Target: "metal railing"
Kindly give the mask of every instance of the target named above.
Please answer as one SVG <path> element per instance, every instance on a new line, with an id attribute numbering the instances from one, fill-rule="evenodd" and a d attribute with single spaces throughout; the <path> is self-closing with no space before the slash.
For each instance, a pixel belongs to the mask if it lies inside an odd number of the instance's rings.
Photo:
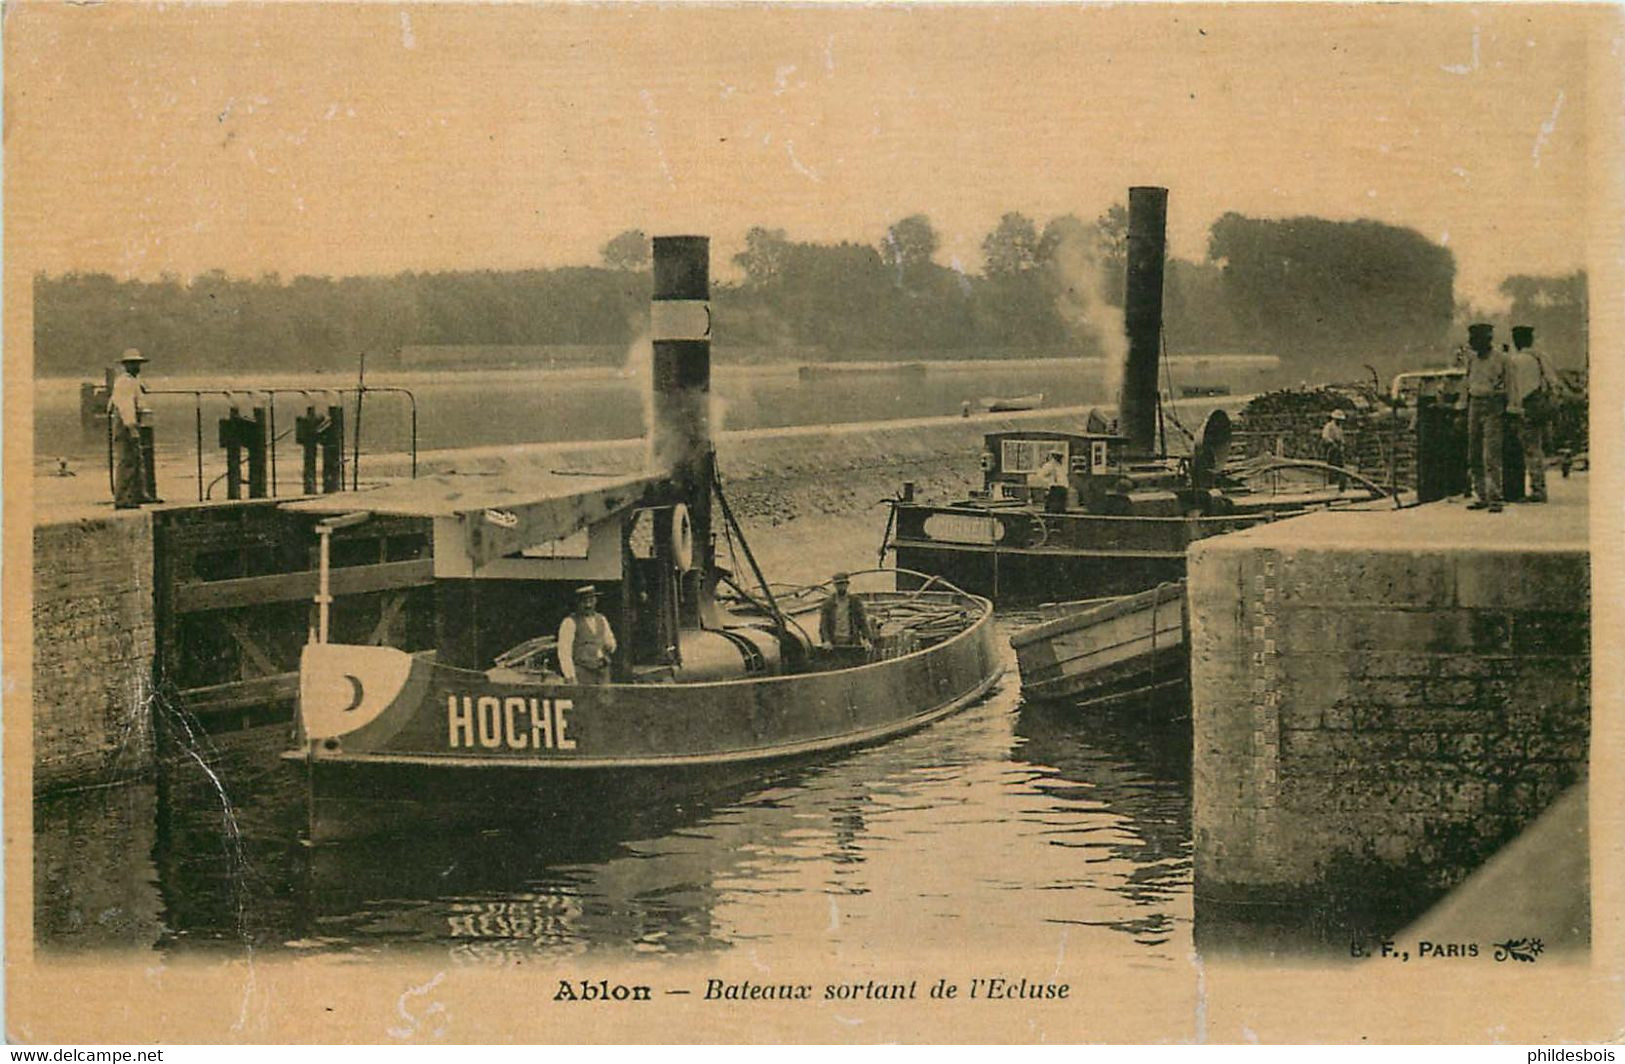
<path id="1" fill-rule="evenodd" d="M 214 482 L 205 483 L 203 420 L 202 402 L 205 397 L 223 397 L 234 412 L 246 405 L 251 409 L 258 406 L 254 397 L 264 397 L 267 416 L 267 458 L 269 465 L 268 489 L 270 497 L 277 497 L 277 443 L 280 438 L 276 426 L 276 396 L 281 395 L 298 395 L 310 400 L 318 396 L 338 396 L 341 404 L 344 396 L 354 396 L 357 410 L 350 467 L 352 490 L 359 487 L 361 448 L 361 428 L 359 412 L 364 396 L 371 394 L 393 394 L 402 396 L 408 403 L 410 475 L 416 479 L 418 464 L 418 413 L 415 394 L 407 388 L 391 386 L 376 387 L 362 384 L 350 387 L 293 387 L 214 389 L 143 388 L 144 395 L 191 396 L 194 407 L 194 433 L 197 501 L 207 501 Z M 110 490 L 114 480 L 113 418 L 108 418 L 107 431 L 108 473 Z M 238 397 L 248 397 L 248 403 L 240 402 Z"/>

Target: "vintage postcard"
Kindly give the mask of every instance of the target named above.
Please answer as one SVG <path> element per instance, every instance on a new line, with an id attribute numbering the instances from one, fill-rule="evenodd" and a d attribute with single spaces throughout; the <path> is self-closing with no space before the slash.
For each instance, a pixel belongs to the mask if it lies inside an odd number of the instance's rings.
<path id="1" fill-rule="evenodd" d="M 1622 187 L 1622 13 L 1607 5 L 20 3 L 4 7 L 6 1038 L 19 1043 L 902 1042 L 1615 1042 L 1623 1031 L 1621 846 L 1618 443 Z"/>

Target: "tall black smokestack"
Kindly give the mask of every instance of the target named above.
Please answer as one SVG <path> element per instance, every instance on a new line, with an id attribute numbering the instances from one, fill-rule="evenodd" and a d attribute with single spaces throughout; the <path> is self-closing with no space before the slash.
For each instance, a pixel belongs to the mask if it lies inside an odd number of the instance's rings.
<path id="1" fill-rule="evenodd" d="M 1134 187 L 1129 190 L 1129 216 L 1124 324 L 1128 343 L 1119 402 L 1119 420 L 1122 433 L 1128 437 L 1130 454 L 1144 456 L 1156 453 L 1157 380 L 1161 341 L 1167 190 L 1159 187 Z"/>
<path id="2" fill-rule="evenodd" d="M 652 370 L 651 449 L 655 464 L 671 473 L 680 500 L 687 504 L 692 524 L 695 563 L 685 598 L 685 613 L 697 607 L 711 560 L 711 494 L 714 460 L 710 423 L 710 358 L 709 245 L 707 236 L 669 236 L 653 238 L 653 285 L 651 309 Z"/>

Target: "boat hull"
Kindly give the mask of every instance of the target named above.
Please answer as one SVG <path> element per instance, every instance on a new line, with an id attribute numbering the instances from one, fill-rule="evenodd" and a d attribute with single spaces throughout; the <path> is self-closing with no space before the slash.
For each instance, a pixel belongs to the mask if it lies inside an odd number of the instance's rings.
<path id="1" fill-rule="evenodd" d="M 384 648 L 312 645 L 302 661 L 300 718 L 306 742 L 287 757 L 307 775 L 311 804 L 310 836 L 315 841 L 367 833 L 420 807 L 459 820 L 466 811 L 529 816 L 549 806 L 600 802 L 642 789 L 654 800 L 733 785 L 768 766 L 882 741 L 960 710 L 986 693 L 1002 670 L 989 602 L 971 597 L 927 593 L 926 598 L 953 599 L 976 611 L 970 625 L 944 641 L 900 657 L 831 671 L 691 684 L 614 684 L 598 686 L 495 681 L 482 672 L 453 668 Z"/>
<path id="2" fill-rule="evenodd" d="M 1192 542 L 1265 523 L 1301 510 L 1269 511 L 1200 517 L 1099 515 L 1077 511 L 1050 514 L 1032 507 L 979 508 L 970 506 L 898 505 L 894 540 L 897 567 L 938 576 L 963 590 L 1007 605 L 1051 601 L 1059 594 L 1083 596 L 1128 594 L 1184 578 L 1186 551 Z"/>
<path id="3" fill-rule="evenodd" d="M 1118 701 L 1188 683 L 1189 663 L 1184 585 L 1176 582 L 1102 603 L 1084 604 L 1012 634 L 1010 640 L 1017 653 L 1025 699 L 1088 702 Z"/>

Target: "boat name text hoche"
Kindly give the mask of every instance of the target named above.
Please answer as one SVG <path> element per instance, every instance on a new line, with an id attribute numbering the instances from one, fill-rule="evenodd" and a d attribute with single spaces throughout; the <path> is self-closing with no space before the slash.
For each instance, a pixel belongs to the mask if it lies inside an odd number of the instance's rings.
<path id="1" fill-rule="evenodd" d="M 446 697 L 448 746 L 452 749 L 574 750 L 577 742 L 567 734 L 568 723 L 566 713 L 574 706 L 571 699 L 484 695 L 476 696 L 448 693 Z"/>

